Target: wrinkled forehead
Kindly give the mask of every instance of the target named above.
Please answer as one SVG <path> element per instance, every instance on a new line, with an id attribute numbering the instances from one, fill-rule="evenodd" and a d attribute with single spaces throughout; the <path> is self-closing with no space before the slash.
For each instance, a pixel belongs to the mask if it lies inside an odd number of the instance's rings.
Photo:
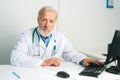
<path id="1" fill-rule="evenodd" d="M 39 11 L 38 16 L 42 18 L 44 16 L 47 14 L 49 14 L 53 15 L 53 16 L 56 20 L 57 16 L 57 12 L 53 9 L 49 8 L 45 9 L 43 9 Z"/>
<path id="2" fill-rule="evenodd" d="M 56 13 L 49 11 L 44 12 L 42 15 L 39 16 L 41 20 L 42 19 L 47 19 L 56 21 Z"/>

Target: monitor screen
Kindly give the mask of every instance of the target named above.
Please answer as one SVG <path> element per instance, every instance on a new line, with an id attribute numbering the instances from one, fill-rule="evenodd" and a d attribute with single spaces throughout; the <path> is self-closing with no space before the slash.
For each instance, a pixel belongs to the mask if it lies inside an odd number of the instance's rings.
<path id="1" fill-rule="evenodd" d="M 114 34 L 113 40 L 112 41 L 110 45 L 108 50 L 108 54 L 106 60 L 106 62 L 104 63 L 108 64 L 112 62 L 113 61 L 118 60 L 116 59 L 120 58 L 120 30 L 116 30 Z"/>

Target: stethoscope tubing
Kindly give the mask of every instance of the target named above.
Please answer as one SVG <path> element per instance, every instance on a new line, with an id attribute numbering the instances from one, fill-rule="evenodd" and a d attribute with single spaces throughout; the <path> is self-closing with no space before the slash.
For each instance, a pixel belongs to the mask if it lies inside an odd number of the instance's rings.
<path id="1" fill-rule="evenodd" d="M 38 42 L 40 42 L 40 37 L 38 31 L 37 32 L 38 27 L 37 27 L 33 30 L 32 37 L 32 43 L 34 43 L 34 41 L 35 33 L 36 33 L 38 38 Z M 56 49 L 56 40 L 54 39 L 55 44 L 53 48 L 54 52 Z M 39 54 L 36 56 L 40 56 L 40 52 Z"/>

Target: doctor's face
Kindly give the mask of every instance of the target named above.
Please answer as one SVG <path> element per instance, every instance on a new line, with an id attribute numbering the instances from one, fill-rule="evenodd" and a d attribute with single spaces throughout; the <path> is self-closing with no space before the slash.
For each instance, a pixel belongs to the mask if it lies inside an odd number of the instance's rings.
<path id="1" fill-rule="evenodd" d="M 38 22 L 38 26 L 40 27 L 40 31 L 41 35 L 43 35 L 45 37 L 49 36 L 52 31 L 54 28 L 56 20 L 56 13 L 52 11 L 44 11 L 42 15 L 38 16 L 38 20 L 37 18 Z"/>

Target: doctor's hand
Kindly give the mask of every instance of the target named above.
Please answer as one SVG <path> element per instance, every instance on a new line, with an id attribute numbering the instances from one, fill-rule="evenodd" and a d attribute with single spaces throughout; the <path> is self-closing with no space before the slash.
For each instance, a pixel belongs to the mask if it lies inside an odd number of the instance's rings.
<path id="1" fill-rule="evenodd" d="M 62 61 L 58 58 L 49 58 L 51 59 L 44 60 L 44 62 L 40 65 L 43 66 L 57 66 L 55 67 L 60 66 L 61 62 Z"/>
<path id="2" fill-rule="evenodd" d="M 89 66 L 90 64 L 94 64 L 101 65 L 103 63 L 99 61 L 94 59 L 88 58 L 86 58 L 82 60 L 82 64 L 85 66 Z"/>

